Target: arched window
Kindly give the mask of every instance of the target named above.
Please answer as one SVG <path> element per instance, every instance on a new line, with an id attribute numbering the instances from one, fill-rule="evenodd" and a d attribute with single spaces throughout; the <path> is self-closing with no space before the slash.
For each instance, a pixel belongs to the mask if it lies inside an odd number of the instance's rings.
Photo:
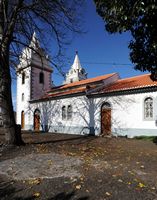
<path id="1" fill-rule="evenodd" d="M 39 83 L 44 84 L 44 73 L 42 72 L 40 72 L 39 77 Z"/>
<path id="2" fill-rule="evenodd" d="M 68 105 L 67 110 L 67 119 L 71 119 L 72 117 L 72 106 L 70 105 Z"/>
<path id="3" fill-rule="evenodd" d="M 144 119 L 148 119 L 149 120 L 153 119 L 153 99 L 150 97 L 149 97 L 145 99 L 144 102 Z"/>
<path id="4" fill-rule="evenodd" d="M 102 109 L 105 109 L 103 108 L 107 109 L 111 109 L 111 104 L 107 102 L 106 102 L 102 104 Z"/>
<path id="5" fill-rule="evenodd" d="M 22 76 L 22 84 L 25 84 L 25 73 L 23 71 Z"/>
<path id="6" fill-rule="evenodd" d="M 62 108 L 62 120 L 66 119 L 66 107 L 64 105 Z"/>

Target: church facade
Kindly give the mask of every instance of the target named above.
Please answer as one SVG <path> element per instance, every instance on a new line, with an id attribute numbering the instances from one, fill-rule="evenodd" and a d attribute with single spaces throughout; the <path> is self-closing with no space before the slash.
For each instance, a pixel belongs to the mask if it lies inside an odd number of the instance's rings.
<path id="1" fill-rule="evenodd" d="M 121 79 L 117 73 L 108 74 L 93 78 L 87 78 L 87 74 L 84 68 L 82 68 L 77 52 L 72 66 L 67 74 L 63 85 L 57 86 L 53 86 L 51 82 L 51 74 L 53 71 L 49 64 L 49 63 L 34 34 L 30 45 L 36 48 L 36 52 L 32 52 L 32 48 L 27 48 L 23 51 L 18 68 L 17 73 L 17 123 L 21 125 L 22 129 L 27 130 L 42 131 L 59 133 L 80 134 L 85 134 L 111 136 L 111 135 L 133 137 L 142 135 L 153 136 L 157 135 L 157 82 L 152 81 L 149 74 L 123 79 Z M 40 54 L 36 54 L 38 50 Z"/>

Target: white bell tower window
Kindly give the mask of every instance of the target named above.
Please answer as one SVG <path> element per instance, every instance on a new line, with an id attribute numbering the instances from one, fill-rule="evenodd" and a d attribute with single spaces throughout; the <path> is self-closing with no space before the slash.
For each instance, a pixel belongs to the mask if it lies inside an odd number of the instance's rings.
<path id="1" fill-rule="evenodd" d="M 24 100 L 24 93 L 22 93 L 22 98 L 21 98 L 23 102 Z"/>
<path id="2" fill-rule="evenodd" d="M 22 75 L 22 84 L 25 84 L 25 72 L 23 72 Z"/>

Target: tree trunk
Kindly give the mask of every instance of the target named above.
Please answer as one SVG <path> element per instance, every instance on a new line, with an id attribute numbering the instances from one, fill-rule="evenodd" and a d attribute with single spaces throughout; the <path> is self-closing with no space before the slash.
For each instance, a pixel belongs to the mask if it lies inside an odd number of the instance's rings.
<path id="1" fill-rule="evenodd" d="M 1 118 L 3 123 L 3 129 L 5 132 L 5 136 L 6 144 L 11 145 L 19 145 L 23 144 L 23 142 L 21 136 L 21 132 L 20 128 L 16 125 L 15 120 L 13 108 L 11 92 L 11 79 L 9 63 L 9 48 L 3 48 L 3 49 L 0 53 L 0 90 L 1 114 Z"/>

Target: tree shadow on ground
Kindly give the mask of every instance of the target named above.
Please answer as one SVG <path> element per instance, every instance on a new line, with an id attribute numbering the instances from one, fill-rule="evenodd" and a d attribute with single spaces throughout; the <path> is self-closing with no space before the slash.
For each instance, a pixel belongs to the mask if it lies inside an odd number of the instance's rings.
<path id="1" fill-rule="evenodd" d="M 157 146 L 157 136 L 153 138 L 153 144 L 154 142 Z"/>
<path id="2" fill-rule="evenodd" d="M 55 196 L 55 197 L 47 199 L 48 200 L 72 200 L 73 196 L 74 198 L 75 192 L 74 191 L 68 194 L 64 193 L 60 193 Z M 90 198 L 86 196 L 84 197 L 75 198 L 75 200 L 87 200 Z"/>
<path id="3" fill-rule="evenodd" d="M 34 194 L 31 195 L 24 192 L 25 190 L 26 192 L 26 188 L 13 181 L 7 180 L 6 177 L 1 176 L 0 179 L 0 200 L 33 200 L 38 198 L 32 195 Z M 86 196 L 82 197 L 75 197 L 75 191 L 72 191 L 68 193 L 62 192 L 52 197 L 46 198 L 44 196 L 40 196 L 42 197 L 38 199 L 51 200 L 73 200 L 71 199 L 80 200 L 87 200 L 90 198 Z M 29 192 L 28 190 L 27 192 Z"/>
<path id="4" fill-rule="evenodd" d="M 0 179 L 0 199 L 3 200 L 10 200 L 14 199 L 14 195 L 18 192 L 20 191 L 20 189 L 16 189 L 13 185 L 14 183 L 11 181 L 5 181 L 2 179 Z"/>
<path id="5" fill-rule="evenodd" d="M 13 193 L 15 193 L 15 188 L 12 187 L 11 182 L 7 181 L 7 182 L 1 180 L 0 183 L 0 198 L 3 199 L 3 198 L 6 199 L 4 198 L 8 199 L 6 198 L 10 199 L 7 197 L 12 196 Z"/>
<path id="6" fill-rule="evenodd" d="M 26 196 L 25 192 L 24 194 L 23 191 L 25 189 L 18 189 L 11 183 L 13 182 L 7 181 L 1 181 L 0 184 L 0 199 L 3 200 L 33 200 L 37 198 L 32 195 L 33 196 Z M 47 198 L 45 198 L 41 196 L 42 197 L 38 199 L 51 200 L 73 200 L 71 199 L 80 200 L 87 200 L 90 198 L 86 196 L 82 197 L 76 197 L 75 199 L 75 192 L 73 191 L 69 193 L 65 193 L 63 192 L 58 194 L 53 197 Z M 23 195 L 20 194 L 22 191 Z M 21 192 L 18 194 L 16 193 Z"/>
<path id="7" fill-rule="evenodd" d="M 51 144 L 60 143 L 65 143 L 63 142 L 70 143 L 77 143 L 75 144 L 79 143 L 80 144 L 92 141 L 93 140 L 97 138 L 95 136 L 87 135 L 89 136 L 84 136 L 68 135 L 62 135 L 64 134 L 59 135 L 53 134 L 49 134 L 49 137 L 46 136 L 46 132 L 45 134 L 38 134 L 38 136 L 36 135 L 32 135 L 30 134 L 26 136 L 25 134 L 23 137 L 23 138 L 26 144 L 46 144 L 53 143 Z"/>

